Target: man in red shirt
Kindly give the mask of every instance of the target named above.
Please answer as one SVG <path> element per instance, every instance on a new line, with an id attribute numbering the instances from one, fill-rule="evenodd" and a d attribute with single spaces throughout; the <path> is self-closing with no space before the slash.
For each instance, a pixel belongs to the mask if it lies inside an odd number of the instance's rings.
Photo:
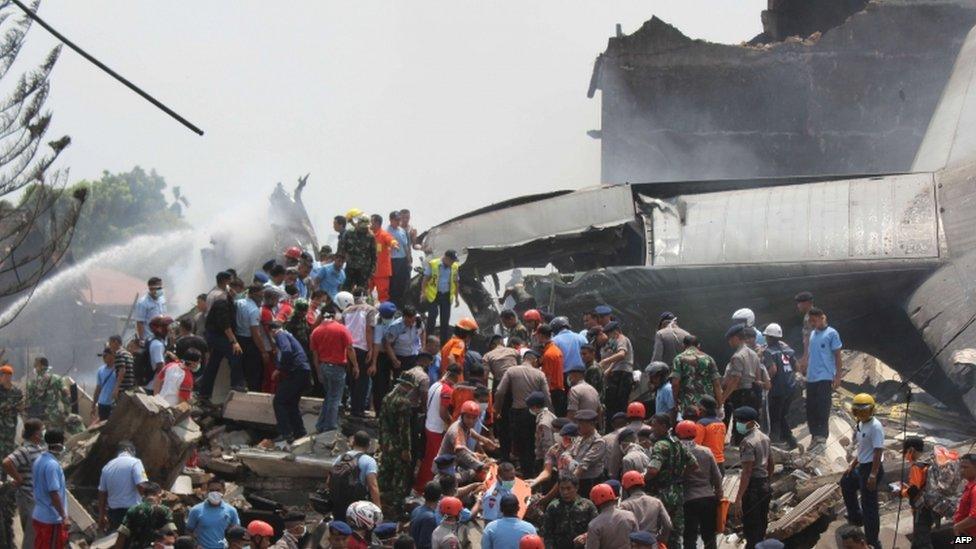
<path id="1" fill-rule="evenodd" d="M 541 368 L 547 379 L 554 413 L 559 417 L 565 417 L 567 410 L 567 404 L 564 379 L 564 357 L 562 351 L 552 341 L 552 328 L 547 324 L 540 324 L 536 331 L 536 336 L 542 348 Z"/>
<path id="2" fill-rule="evenodd" d="M 371 228 L 376 244 L 376 266 L 370 284 L 370 290 L 376 288 L 379 302 L 389 301 L 390 280 L 393 275 L 391 253 L 391 249 L 399 249 L 399 244 L 395 238 L 382 227 L 383 223 L 383 217 L 374 213 L 371 217 Z"/>
<path id="3" fill-rule="evenodd" d="M 964 454 L 960 459 L 960 471 L 962 478 L 968 481 L 964 489 L 956 512 L 953 518 L 953 531 L 956 536 L 968 536 L 976 538 L 976 453 Z"/>
<path id="4" fill-rule="evenodd" d="M 324 388 L 325 396 L 322 410 L 315 425 L 319 433 L 338 429 L 338 411 L 345 383 L 347 368 L 355 380 L 360 373 L 351 333 L 343 324 L 334 320 L 332 314 L 327 312 L 322 323 L 314 329 L 310 337 L 309 345 L 312 355 L 312 365 L 317 377 Z"/>
<path id="5" fill-rule="evenodd" d="M 427 482 L 434 478 L 433 463 L 440 449 L 446 429 L 453 422 L 452 397 L 455 386 L 462 377 L 462 367 L 457 364 L 452 364 L 445 367 L 446 371 L 444 376 L 430 387 L 426 396 L 426 402 L 427 412 L 425 420 L 425 448 L 423 458 L 415 479 L 414 490 L 422 492 Z"/>

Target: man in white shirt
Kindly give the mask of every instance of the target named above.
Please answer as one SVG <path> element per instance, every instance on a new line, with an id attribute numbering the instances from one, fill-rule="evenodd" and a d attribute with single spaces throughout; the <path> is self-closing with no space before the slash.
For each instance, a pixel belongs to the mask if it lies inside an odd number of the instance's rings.
<path id="1" fill-rule="evenodd" d="M 856 440 L 856 455 L 840 482 L 849 523 L 859 526 L 863 525 L 868 544 L 878 549 L 882 549 L 878 537 L 880 526 L 878 495 L 878 487 L 883 485 L 884 471 L 882 465 L 885 439 L 883 426 L 877 418 L 873 416 L 875 405 L 874 398 L 864 392 L 855 396 L 853 400 L 852 413 L 858 420 L 854 435 Z"/>
<path id="2" fill-rule="evenodd" d="M 136 456 L 135 445 L 129 441 L 121 441 L 118 446 L 118 455 L 103 467 L 99 483 L 98 494 L 99 526 L 107 533 L 116 530 L 121 524 L 126 512 L 129 508 L 142 502 L 141 485 L 148 481 L 143 464 Z"/>

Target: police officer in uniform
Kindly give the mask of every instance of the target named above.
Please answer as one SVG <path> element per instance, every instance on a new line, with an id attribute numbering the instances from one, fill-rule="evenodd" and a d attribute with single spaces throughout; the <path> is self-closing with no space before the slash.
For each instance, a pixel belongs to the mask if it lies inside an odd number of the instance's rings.
<path id="1" fill-rule="evenodd" d="M 581 410 L 575 417 L 580 435 L 571 448 L 570 453 L 576 465 L 573 475 L 579 480 L 580 491 L 587 494 L 591 488 L 603 481 L 605 464 L 607 457 L 607 444 L 598 434 L 596 428 L 597 414 L 591 410 Z"/>

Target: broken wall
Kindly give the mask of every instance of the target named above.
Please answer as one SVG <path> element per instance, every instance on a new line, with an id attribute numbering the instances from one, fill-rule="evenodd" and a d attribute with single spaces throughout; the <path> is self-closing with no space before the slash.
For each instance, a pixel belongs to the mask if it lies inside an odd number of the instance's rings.
<path id="1" fill-rule="evenodd" d="M 597 58 L 589 95 L 602 90 L 602 180 L 606 183 L 807 174 L 841 174 L 907 171 L 921 141 L 965 34 L 976 21 L 976 3 L 943 1 L 925 2 L 875 1 L 817 39 L 804 41 L 794 40 L 763 46 L 730 46 L 691 39 L 660 19 L 653 18 L 631 35 L 611 38 L 606 51 Z M 772 2 L 786 9 L 791 2 Z"/>

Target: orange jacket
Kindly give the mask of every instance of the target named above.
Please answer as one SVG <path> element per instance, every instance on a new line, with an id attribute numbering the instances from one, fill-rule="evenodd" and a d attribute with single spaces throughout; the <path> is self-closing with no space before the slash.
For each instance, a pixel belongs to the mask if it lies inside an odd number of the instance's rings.
<path id="1" fill-rule="evenodd" d="M 715 457 L 718 463 L 724 463 L 724 449 L 726 433 L 726 428 L 723 422 L 714 418 L 709 418 L 710 423 L 704 425 L 704 430 L 703 445 L 709 448 Z"/>
<path id="2" fill-rule="evenodd" d="M 564 360 L 562 352 L 555 344 L 550 341 L 545 345 L 541 360 L 541 368 L 546 377 L 550 391 L 555 390 L 564 390 Z"/>
<path id="3" fill-rule="evenodd" d="M 376 253 L 376 267 L 373 276 L 378 277 L 392 277 L 391 248 L 398 243 L 396 239 L 388 232 L 381 228 L 373 231 L 373 233 L 377 248 Z"/>
<path id="4" fill-rule="evenodd" d="M 465 362 L 466 346 L 464 340 L 456 336 L 452 336 L 442 347 L 441 352 L 441 370 L 442 374 L 446 372 L 449 365 L 449 357 L 453 357 L 454 363 L 463 367 Z M 463 380 L 463 373 L 460 379 Z"/>

